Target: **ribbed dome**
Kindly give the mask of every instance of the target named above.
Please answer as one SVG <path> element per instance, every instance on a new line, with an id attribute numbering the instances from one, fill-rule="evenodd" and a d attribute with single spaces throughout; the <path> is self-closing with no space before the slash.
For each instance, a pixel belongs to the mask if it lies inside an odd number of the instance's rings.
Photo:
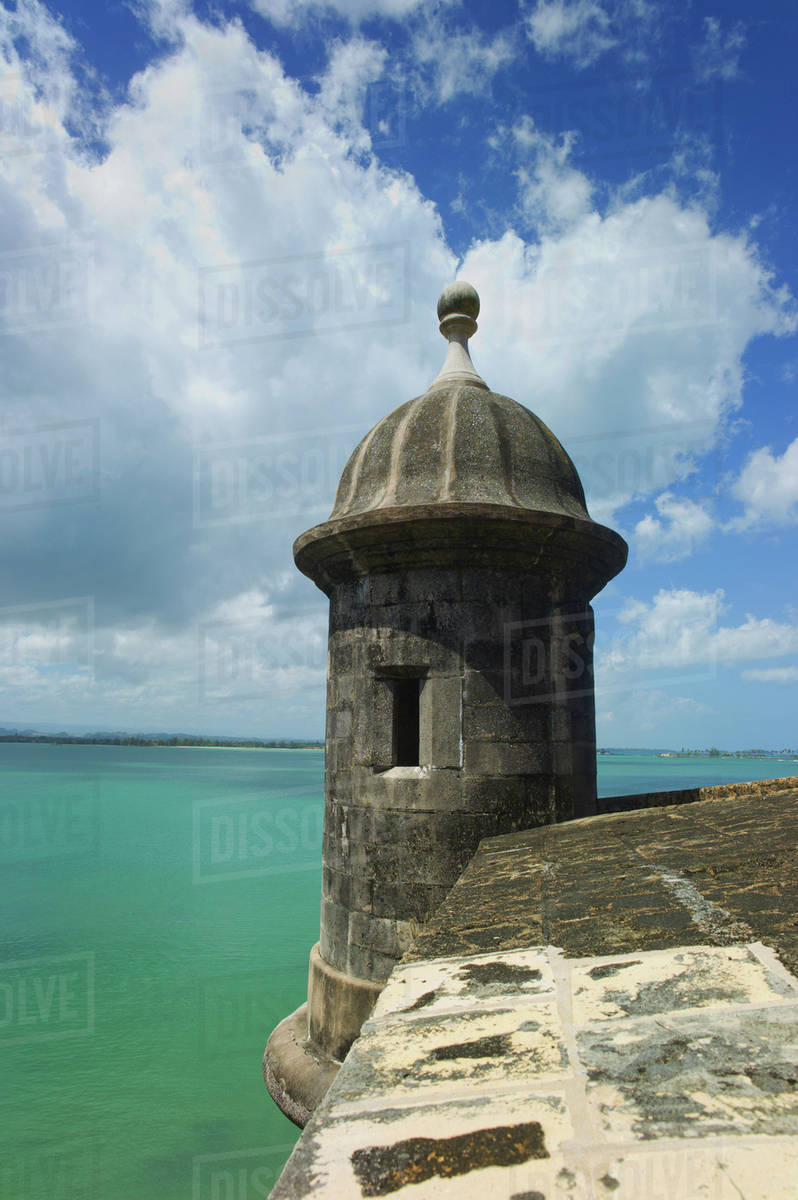
<path id="1" fill-rule="evenodd" d="M 491 392 L 481 383 L 442 379 L 425 394 L 407 402 L 383 418 L 359 444 L 342 472 L 330 520 L 380 509 L 441 503 L 495 504 L 536 511 L 545 511 L 584 519 L 588 517 L 582 485 L 572 461 L 555 436 L 539 418 L 513 399 Z"/>
<path id="2" fill-rule="evenodd" d="M 622 537 L 590 519 L 576 468 L 558 440 L 540 419 L 513 399 L 491 392 L 471 362 L 467 342 L 477 329 L 480 300 L 472 286 L 460 280 L 444 289 L 438 304 L 440 330 L 449 343 L 443 367 L 426 392 L 389 413 L 363 438 L 343 470 L 330 519 L 300 534 L 293 547 L 297 567 L 330 595 L 340 582 L 383 572 L 398 574 L 410 568 L 507 570 L 519 574 L 533 574 L 560 589 L 574 587 L 581 603 L 597 593 L 625 564 L 628 549 Z"/>

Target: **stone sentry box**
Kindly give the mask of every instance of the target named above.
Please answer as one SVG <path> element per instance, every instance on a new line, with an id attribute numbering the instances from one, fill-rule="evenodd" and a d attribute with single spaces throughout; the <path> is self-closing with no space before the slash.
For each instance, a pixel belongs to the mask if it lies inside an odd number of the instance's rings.
<path id="1" fill-rule="evenodd" d="M 616 533 L 590 520 L 577 470 L 551 431 L 523 405 L 490 391 L 471 363 L 466 342 L 475 331 L 480 301 L 471 285 L 459 282 L 444 290 L 438 305 L 441 331 L 450 343 L 446 362 L 427 392 L 390 413 L 362 440 L 343 471 L 330 519 L 300 536 L 294 547 L 297 565 L 330 599 L 321 939 L 311 952 L 308 1003 L 280 1024 L 270 1038 L 263 1064 L 267 1085 L 282 1109 L 300 1125 L 308 1118 L 417 928 L 441 903 L 484 837 L 596 812 L 592 597 L 625 565 L 627 546 Z"/>

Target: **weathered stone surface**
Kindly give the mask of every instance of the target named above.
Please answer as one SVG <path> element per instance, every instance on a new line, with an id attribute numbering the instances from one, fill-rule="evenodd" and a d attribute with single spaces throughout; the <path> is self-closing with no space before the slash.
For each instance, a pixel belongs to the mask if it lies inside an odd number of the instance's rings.
<path id="1" fill-rule="evenodd" d="M 455 503 L 385 508 L 328 522 L 305 532 L 294 546 L 296 564 L 332 597 L 339 584 L 350 582 L 354 559 L 362 574 L 401 573 L 412 565 L 420 569 L 453 570 L 467 562 L 470 569 L 508 570 L 522 578 L 523 591 L 539 617 L 542 596 L 560 601 L 570 594 L 572 581 L 578 580 L 581 589 L 574 598 L 577 605 L 594 596 L 625 564 L 626 545 L 618 535 L 588 519 L 563 516 L 558 513 L 481 503 Z M 336 600 L 331 616 L 342 606 Z"/>
<path id="2" fill-rule="evenodd" d="M 549 712 L 541 706 L 518 706 L 510 708 L 503 704 L 494 704 L 468 705 L 463 709 L 463 736 L 466 741 L 492 741 L 515 742 L 523 740 L 536 744 L 543 744 L 549 740 Z"/>
<path id="3" fill-rule="evenodd" d="M 383 887 L 396 899 L 396 883 L 405 882 L 409 900 L 393 914 L 399 920 L 426 918 L 444 885 L 451 884 L 483 836 L 569 815 L 579 787 L 590 791 L 595 783 L 579 757 L 593 748 L 588 727 L 587 744 L 560 742 L 553 757 L 551 734 L 552 715 L 569 706 L 568 679 L 559 683 L 552 672 L 565 654 L 546 647 L 553 630 L 567 631 L 567 615 L 558 610 L 541 617 L 539 604 L 530 619 L 519 605 L 523 590 L 516 575 L 495 569 L 481 576 L 497 595 L 503 578 L 516 608 L 506 598 L 498 624 L 482 600 L 453 599 L 467 594 L 472 568 L 461 565 L 455 570 L 412 569 L 412 585 L 387 594 L 406 597 L 400 604 L 374 606 L 375 589 L 342 582 L 331 603 L 331 637 L 337 648 L 348 638 L 353 649 L 349 660 L 364 670 L 349 672 L 334 690 L 337 711 L 352 711 L 351 759 L 347 762 L 346 737 L 333 737 L 333 768 L 329 776 L 324 864 L 340 876 L 362 874 L 369 883 L 369 906 L 356 908 L 361 950 L 385 945 L 381 934 L 371 944 L 363 933 L 363 916 L 386 914 Z M 419 751 L 424 767 L 393 767 L 392 676 L 404 677 L 421 675 Z M 325 907 L 335 925 L 322 935 L 323 952 L 341 970 L 349 959 L 341 913 Z M 524 656 L 524 633 L 533 640 L 537 675 L 530 679 Z M 583 630 L 590 622 L 584 600 L 571 621 Z M 470 696 L 480 695 L 488 703 L 463 705 L 464 683 Z M 564 723 L 570 732 L 583 710 L 579 707 Z M 467 636 L 468 629 L 487 626 L 480 640 Z M 479 806 L 469 784 L 494 785 L 482 787 Z M 509 777 L 524 782 L 509 791 L 503 787 Z M 419 894 L 429 887 L 427 910 Z M 339 888 L 337 903 L 351 903 Z M 436 600 L 440 583 L 447 600 Z M 574 771 L 586 774 L 576 787 Z M 483 678 L 475 663 L 491 673 Z"/>
<path id="4" fill-rule="evenodd" d="M 531 1086 L 540 1076 L 561 1075 L 568 1060 L 556 1003 L 553 997 L 539 999 L 532 1009 L 519 1002 L 503 1008 L 473 1005 L 470 1009 L 429 1015 L 426 1009 L 414 1012 L 410 1020 L 367 1023 L 359 1040 L 357 1056 L 335 1090 L 338 1104 L 356 1103 L 369 1095 L 378 1096 L 381 1107 L 394 1108 L 425 1095 L 441 1095 L 477 1078 L 484 1089 L 514 1084 Z"/>
<path id="5" fill-rule="evenodd" d="M 582 487 L 572 462 L 550 430 L 532 412 L 510 399 L 467 384 L 431 391 L 402 405 L 382 420 L 356 448 L 341 476 L 331 519 L 368 512 L 390 504 L 409 506 L 447 501 L 503 505 L 582 516 L 587 516 Z"/>
<path id="6" fill-rule="evenodd" d="M 364 1197 L 385 1195 L 409 1184 L 417 1184 L 433 1178 L 444 1179 L 469 1173 L 478 1165 L 497 1165 L 508 1166 L 539 1158 L 548 1158 L 542 1125 L 538 1121 L 489 1128 L 446 1138 L 415 1137 L 384 1147 L 371 1147 L 352 1154 L 352 1164 Z"/>
<path id="7" fill-rule="evenodd" d="M 368 1015 L 381 988 L 371 981 L 346 975 L 336 971 L 324 960 L 318 944 L 312 948 L 310 957 L 306 1033 L 309 1042 L 304 1051 L 312 1055 L 314 1046 L 336 1064 L 343 1059 L 349 1047 L 349 1031 L 353 1022 L 362 1023 Z M 321 1097 L 315 1096 L 316 1104 Z"/>
<path id="8" fill-rule="evenodd" d="M 349 916 L 349 941 L 356 945 L 375 950 L 379 953 L 396 961 L 406 952 L 412 940 L 407 924 L 399 923 L 394 915 L 381 917 L 371 913 L 352 911 Z"/>
<path id="9" fill-rule="evenodd" d="M 419 755 L 421 763 L 434 763 L 437 768 L 460 768 L 463 764 L 463 741 L 462 678 L 460 674 L 449 676 L 439 676 L 426 679 L 422 686 L 420 701 L 420 738 Z"/>
<path id="10" fill-rule="evenodd" d="M 756 943 L 725 947 L 707 946 L 570 960 L 551 947 L 425 960 L 396 968 L 332 1086 L 293 1153 L 273 1193 L 273 1200 L 298 1200 L 309 1196 L 347 1200 L 373 1195 L 468 1198 L 606 1200 L 694 1200 L 701 1195 L 717 1200 L 789 1200 L 798 1168 L 798 1062 L 798 983 L 764 945 Z"/>
<path id="11" fill-rule="evenodd" d="M 551 770 L 551 758 L 548 745 L 541 744 L 470 741 L 466 746 L 465 757 L 466 770 L 485 777 L 513 775 L 528 776 L 546 775 Z"/>
<path id="12" fill-rule="evenodd" d="M 308 1005 L 304 1005 L 284 1019 L 271 1034 L 264 1053 L 262 1067 L 264 1078 L 270 1093 L 286 1116 L 297 1125 L 304 1126 L 320 1102 L 337 1074 L 340 1063 L 324 1053 L 319 1045 L 308 1042 Z"/>
<path id="13" fill-rule="evenodd" d="M 796 1137 L 798 1133 L 798 1065 L 794 1051 L 798 1035 L 798 1004 L 783 1007 L 743 1008 L 727 1012 L 718 1020 L 704 1008 L 692 1015 L 671 1015 L 659 1020 L 628 1020 L 619 1028 L 587 1028 L 578 1033 L 579 1056 L 588 1073 L 588 1095 L 600 1110 L 604 1133 L 616 1141 L 665 1139 L 692 1136 L 764 1134 Z"/>
<path id="14" fill-rule="evenodd" d="M 714 942 L 724 944 L 757 938 L 775 946 L 788 968 L 798 973 L 798 926 L 795 922 L 795 880 L 798 876 L 798 787 L 791 789 L 792 780 L 770 781 L 770 793 L 757 783 L 715 789 L 717 799 L 590 818 L 557 826 L 550 825 L 485 841 L 439 911 L 417 939 L 409 957 L 422 958 L 493 948 L 507 950 L 542 941 L 561 947 L 570 957 Z"/>

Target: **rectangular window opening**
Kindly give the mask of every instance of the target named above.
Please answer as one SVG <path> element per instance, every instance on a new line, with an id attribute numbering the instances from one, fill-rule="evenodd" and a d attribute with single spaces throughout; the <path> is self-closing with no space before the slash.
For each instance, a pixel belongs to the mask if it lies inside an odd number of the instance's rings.
<path id="1" fill-rule="evenodd" d="M 415 766 L 420 765 L 419 753 L 420 749 L 420 693 L 421 679 L 416 678 L 398 678 L 393 681 L 394 699 L 394 730 L 395 766 Z"/>

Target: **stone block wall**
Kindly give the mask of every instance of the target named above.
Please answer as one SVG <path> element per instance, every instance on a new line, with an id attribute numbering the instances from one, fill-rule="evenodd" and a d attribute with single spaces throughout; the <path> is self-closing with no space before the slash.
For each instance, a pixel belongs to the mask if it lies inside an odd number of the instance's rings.
<path id="1" fill-rule="evenodd" d="M 326 805 L 323 860 L 321 955 L 333 968 L 362 979 L 383 981 L 408 947 L 417 928 L 441 902 L 484 837 L 595 812 L 595 742 L 592 661 L 592 611 L 580 597 L 556 594 L 553 582 L 506 572 L 463 567 L 368 575 L 339 583 L 331 590 L 326 752 Z M 419 765 L 397 765 L 395 741 L 395 680 L 419 679 Z"/>

